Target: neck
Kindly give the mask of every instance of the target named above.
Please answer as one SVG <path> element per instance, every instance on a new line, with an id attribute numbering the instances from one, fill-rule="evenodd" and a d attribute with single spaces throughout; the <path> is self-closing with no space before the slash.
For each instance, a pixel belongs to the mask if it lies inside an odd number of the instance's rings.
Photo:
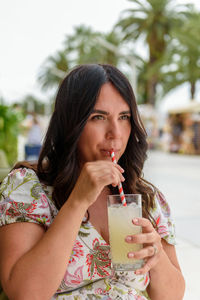
<path id="1" fill-rule="evenodd" d="M 110 191 L 108 187 L 104 187 L 104 188 L 100 194 L 99 195 L 96 201 L 98 201 L 98 199 L 100 199 L 102 200 L 100 201 L 105 200 L 105 203 L 107 201 L 107 197 L 110 193 Z"/>

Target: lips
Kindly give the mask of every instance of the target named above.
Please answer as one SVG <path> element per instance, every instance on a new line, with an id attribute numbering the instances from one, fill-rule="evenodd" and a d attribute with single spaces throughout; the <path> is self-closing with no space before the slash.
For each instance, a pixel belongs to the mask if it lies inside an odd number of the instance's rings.
<path id="1" fill-rule="evenodd" d="M 109 149 L 101 149 L 100 151 L 103 155 L 104 156 L 110 156 L 110 152 L 113 151 L 114 151 L 115 154 L 119 152 L 119 149 L 115 149 L 111 148 Z"/>

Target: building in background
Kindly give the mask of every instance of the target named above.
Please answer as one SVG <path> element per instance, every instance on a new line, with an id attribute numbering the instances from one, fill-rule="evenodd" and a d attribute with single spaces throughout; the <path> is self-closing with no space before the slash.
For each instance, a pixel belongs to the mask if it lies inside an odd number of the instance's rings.
<path id="1" fill-rule="evenodd" d="M 200 103 L 195 101 L 190 102 L 190 103 L 178 108 L 170 109 L 168 113 L 168 132 L 171 136 L 169 143 L 169 151 L 178 153 L 200 155 Z"/>
<path id="2" fill-rule="evenodd" d="M 157 111 L 152 105 L 148 104 L 141 104 L 137 106 L 139 107 L 138 108 L 147 133 L 147 140 L 149 147 L 149 149 L 155 149 L 158 147 L 159 135 L 160 130 L 159 127 L 158 113 Z"/>

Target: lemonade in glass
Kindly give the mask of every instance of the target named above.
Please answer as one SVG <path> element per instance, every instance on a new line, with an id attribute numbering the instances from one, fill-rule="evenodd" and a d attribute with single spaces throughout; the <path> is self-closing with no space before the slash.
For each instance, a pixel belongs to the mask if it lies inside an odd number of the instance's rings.
<path id="1" fill-rule="evenodd" d="M 141 194 L 126 194 L 125 197 L 127 206 L 122 206 L 120 195 L 108 195 L 108 216 L 109 234 L 109 238 L 111 250 L 111 256 L 112 266 L 115 270 L 122 271 L 135 270 L 143 266 L 143 260 L 139 260 L 132 258 L 128 258 L 127 253 L 133 251 L 139 251 L 143 246 L 140 244 L 127 243 L 125 240 L 126 236 L 131 235 L 137 234 L 142 232 L 141 226 L 137 226 L 132 223 L 133 218 L 142 217 Z"/>

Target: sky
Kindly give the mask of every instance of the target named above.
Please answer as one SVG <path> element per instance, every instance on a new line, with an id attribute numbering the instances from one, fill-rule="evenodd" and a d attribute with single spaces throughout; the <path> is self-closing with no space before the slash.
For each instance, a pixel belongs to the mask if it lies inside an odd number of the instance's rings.
<path id="1" fill-rule="evenodd" d="M 119 18 L 121 12 L 125 9 L 131 7 L 131 3 L 127 0 L 16 0 L 7 0 L 0 3 L 0 97 L 4 98 L 8 104 L 20 99 L 28 94 L 32 94 L 39 97 L 47 102 L 47 95 L 42 93 L 36 80 L 41 66 L 47 57 L 54 54 L 57 50 L 61 49 L 66 35 L 72 33 L 75 26 L 82 24 L 90 26 L 95 30 L 108 33 Z M 162 104 L 163 108 L 173 105 L 179 101 L 187 101 L 189 97 L 187 87 L 180 87 L 177 91 L 170 94 Z M 195 4 L 200 8 L 200 0 L 178 0 L 183 3 L 190 2 Z M 196 96 L 200 99 L 200 90 Z"/>

